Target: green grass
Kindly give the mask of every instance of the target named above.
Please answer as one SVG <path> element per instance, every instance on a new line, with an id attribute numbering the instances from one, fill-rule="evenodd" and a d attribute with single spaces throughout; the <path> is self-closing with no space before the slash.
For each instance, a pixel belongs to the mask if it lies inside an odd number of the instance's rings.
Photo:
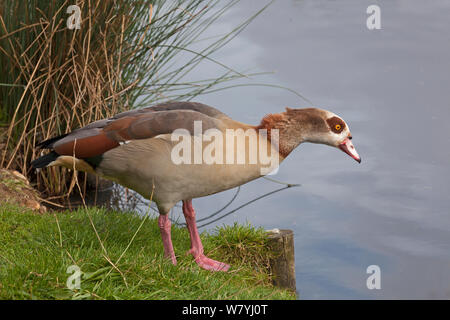
<path id="1" fill-rule="evenodd" d="M 188 233 L 185 228 L 172 227 L 172 237 L 179 265 L 174 266 L 162 257 L 163 250 L 156 219 L 150 218 L 145 220 L 132 213 L 123 213 L 94 208 L 40 215 L 17 206 L 6 204 L 0 207 L 0 299 L 295 299 L 294 293 L 273 287 L 266 267 L 270 256 L 263 230 L 241 225 L 220 228 L 211 234 L 202 233 L 205 251 L 210 257 L 233 264 L 229 272 L 211 272 L 200 269 L 190 256 L 184 255 L 190 245 Z M 66 283 L 71 274 L 66 272 L 70 265 L 77 265 L 83 273 L 80 289 L 68 289 Z M 95 232 L 90 219 L 95 227 Z"/>

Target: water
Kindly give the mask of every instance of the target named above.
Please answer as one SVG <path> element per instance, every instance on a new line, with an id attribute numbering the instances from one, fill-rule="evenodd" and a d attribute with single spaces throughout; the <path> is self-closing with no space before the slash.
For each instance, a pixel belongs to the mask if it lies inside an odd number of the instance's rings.
<path id="1" fill-rule="evenodd" d="M 274 71 L 273 74 L 244 80 L 240 83 L 267 83 L 285 86 L 299 91 L 317 106 L 330 110 L 343 117 L 350 126 L 354 143 L 362 159 L 361 165 L 336 149 L 320 145 L 304 144 L 294 151 L 282 165 L 275 179 L 303 185 L 261 200 L 210 226 L 246 222 L 267 228 L 289 228 L 294 230 L 297 286 L 301 299 L 405 299 L 450 298 L 450 201 L 448 195 L 450 184 L 450 136 L 449 132 L 450 106 L 450 1 L 390 0 L 383 1 L 347 0 L 277 0 L 214 58 L 239 71 Z M 201 96 L 195 100 L 217 107 L 238 121 L 256 124 L 266 113 L 283 111 L 284 107 L 308 107 L 308 103 L 288 91 L 272 88 L 247 86 Z M 226 33 L 264 5 L 260 0 L 247 0 L 240 3 L 209 31 L 214 35 Z M 262 179 L 243 186 L 232 208 L 280 186 Z M 228 202 L 236 190 L 193 201 L 199 218 L 204 217 Z M 377 3 L 381 9 L 381 30 L 369 31 L 366 26 L 366 8 Z M 369 290 L 366 285 L 368 265 L 379 265 L 381 272 L 381 290 Z M 204 63 L 197 71 L 195 78 L 213 77 L 225 71 L 212 63 Z"/>
<path id="2" fill-rule="evenodd" d="M 340 151 L 321 145 L 303 144 L 282 164 L 276 179 L 303 185 L 259 201 L 217 223 L 231 224 L 235 221 L 271 228 L 292 228 L 295 234 L 297 288 L 302 299 L 450 298 L 450 200 L 448 194 L 450 183 L 450 125 L 450 2 L 410 0 L 386 1 L 277 0 L 214 58 L 240 71 L 275 71 L 271 75 L 247 79 L 241 83 L 268 83 L 286 86 L 302 93 L 317 106 L 331 110 L 344 118 L 352 131 L 354 144 L 362 157 L 360 165 Z M 265 113 L 282 111 L 285 106 L 304 107 L 309 105 L 290 92 L 266 87 L 242 87 L 202 96 L 196 99 L 219 108 L 237 120 L 256 124 Z M 263 2 L 246 0 L 236 7 L 211 30 L 211 34 L 223 34 L 261 8 Z M 244 186 L 233 207 L 279 186 L 261 178 Z M 193 201 L 200 218 L 218 209 L 231 198 L 234 191 Z M 369 31 L 366 26 L 366 8 L 377 3 L 381 9 L 381 30 Z M 368 265 L 378 265 L 381 270 L 381 290 L 368 290 L 366 284 Z M 216 74 L 222 69 L 206 62 L 198 71 L 199 78 Z"/>

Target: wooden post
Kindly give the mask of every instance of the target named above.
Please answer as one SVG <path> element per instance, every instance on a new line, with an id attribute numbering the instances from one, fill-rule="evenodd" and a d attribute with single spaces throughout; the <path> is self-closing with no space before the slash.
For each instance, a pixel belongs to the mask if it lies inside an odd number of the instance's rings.
<path id="1" fill-rule="evenodd" d="M 268 230 L 269 245 L 275 256 L 270 262 L 273 280 L 273 284 L 278 287 L 285 288 L 296 291 L 295 267 L 294 246 L 294 238 L 292 230 L 284 229 L 274 229 L 272 230 Z"/>

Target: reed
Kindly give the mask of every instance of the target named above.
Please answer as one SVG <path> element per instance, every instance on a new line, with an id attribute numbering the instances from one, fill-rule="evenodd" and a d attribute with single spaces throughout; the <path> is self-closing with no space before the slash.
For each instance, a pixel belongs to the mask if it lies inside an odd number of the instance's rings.
<path id="1" fill-rule="evenodd" d="M 223 74 L 214 79 L 203 79 L 193 82 L 184 80 L 200 62 L 206 59 L 220 64 L 209 56 L 224 45 L 244 28 L 254 16 L 243 22 L 228 34 L 199 42 L 199 37 L 218 19 L 238 1 L 198 0 L 181 0 L 175 1 L 153 0 L 116 1 L 72 0 L 29 0 L 19 1 L 8 0 L 0 2 L 0 123 L 5 129 L 0 141 L 3 146 L 0 157 L 0 167 L 17 169 L 29 176 L 50 199 L 66 196 L 74 189 L 76 179 L 73 172 L 58 168 L 33 172 L 28 163 L 39 155 L 35 145 L 41 140 L 65 133 L 94 121 L 122 111 L 162 101 L 180 99 L 189 100 L 221 83 L 245 76 L 225 66 Z M 69 29 L 66 22 L 71 15 L 65 11 L 72 3 L 80 7 L 80 29 Z M 191 58 L 178 60 L 179 55 L 187 53 Z"/>

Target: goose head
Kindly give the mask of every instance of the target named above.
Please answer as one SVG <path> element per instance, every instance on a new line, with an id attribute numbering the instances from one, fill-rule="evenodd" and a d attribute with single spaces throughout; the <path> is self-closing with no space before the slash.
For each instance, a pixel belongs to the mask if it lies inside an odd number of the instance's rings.
<path id="1" fill-rule="evenodd" d="M 307 108 L 297 109 L 287 108 L 283 115 L 283 123 L 280 132 L 281 141 L 284 141 L 287 148 L 291 150 L 301 143 L 306 142 L 323 144 L 337 148 L 351 157 L 359 163 L 361 162 L 361 158 L 357 152 L 352 142 L 352 136 L 349 127 L 343 119 L 337 115 L 329 111 L 317 108 Z"/>

